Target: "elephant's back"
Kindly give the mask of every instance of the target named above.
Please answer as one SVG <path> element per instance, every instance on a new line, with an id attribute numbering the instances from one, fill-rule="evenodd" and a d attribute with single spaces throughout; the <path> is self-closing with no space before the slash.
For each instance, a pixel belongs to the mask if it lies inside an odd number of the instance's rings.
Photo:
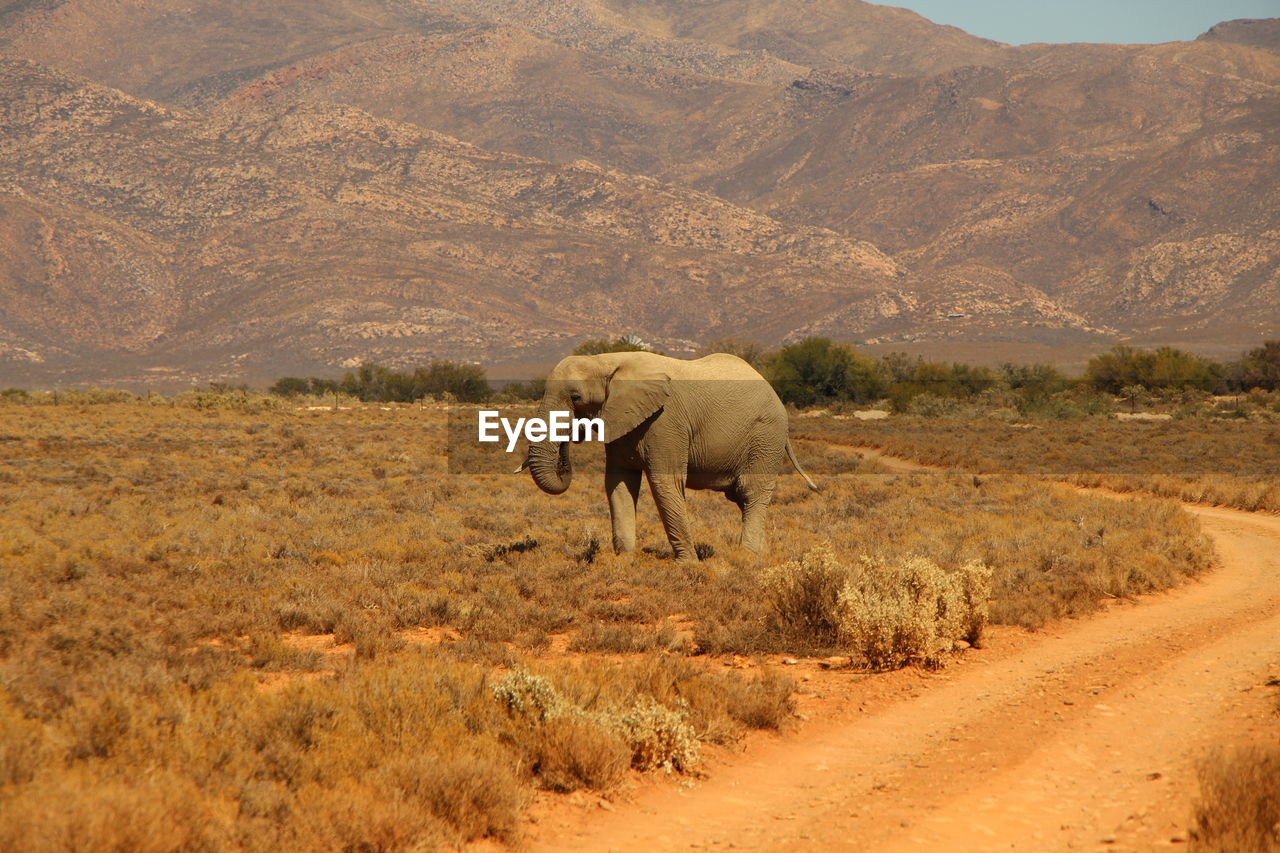
<path id="1" fill-rule="evenodd" d="M 719 352 L 688 363 L 696 370 L 691 371 L 689 390 L 697 397 L 716 401 L 720 407 L 719 415 L 727 415 L 729 419 L 748 422 L 767 421 L 779 421 L 785 425 L 787 417 L 785 408 L 772 386 L 758 371 L 740 357 Z"/>
<path id="2" fill-rule="evenodd" d="M 739 357 L 725 353 L 716 353 L 688 362 L 691 378 L 735 380 L 749 380 L 766 381 L 760 373 L 748 363 Z"/>

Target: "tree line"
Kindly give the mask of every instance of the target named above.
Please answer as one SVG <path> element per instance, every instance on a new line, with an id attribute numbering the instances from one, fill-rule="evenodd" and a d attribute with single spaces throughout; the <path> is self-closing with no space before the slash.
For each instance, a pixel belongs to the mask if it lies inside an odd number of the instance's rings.
<path id="1" fill-rule="evenodd" d="M 811 337 L 775 350 L 736 340 L 715 340 L 703 352 L 728 352 L 747 360 L 770 381 L 783 401 L 800 407 L 840 402 L 863 403 L 887 400 L 898 410 L 924 404 L 925 399 L 970 399 L 991 391 L 1012 394 L 1019 408 L 1036 408 L 1074 393 L 1105 393 L 1135 400 L 1139 394 L 1178 392 L 1232 393 L 1257 389 L 1272 391 L 1280 389 L 1280 340 L 1267 341 L 1226 364 L 1168 346 L 1149 351 L 1120 344 L 1088 361 L 1083 377 L 1069 377 L 1051 365 L 1006 363 L 996 368 L 953 362 L 932 361 L 898 352 L 876 357 L 824 337 Z M 490 383 L 482 366 L 440 360 L 410 371 L 399 371 L 377 364 L 366 364 L 338 379 L 283 377 L 269 388 L 277 396 L 341 393 L 369 402 L 411 402 L 428 398 L 479 403 L 498 397 L 509 400 L 540 398 L 543 381 Z M 588 340 L 577 346 L 573 354 L 590 355 L 608 352 L 653 351 L 634 335 L 620 338 Z"/>

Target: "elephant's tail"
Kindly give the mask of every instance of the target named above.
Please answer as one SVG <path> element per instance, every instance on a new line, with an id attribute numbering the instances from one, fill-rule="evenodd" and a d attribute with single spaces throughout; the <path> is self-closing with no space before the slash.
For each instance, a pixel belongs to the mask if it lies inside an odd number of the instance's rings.
<path id="1" fill-rule="evenodd" d="M 789 437 L 786 443 L 786 452 L 788 457 L 792 464 L 805 481 L 809 489 L 816 492 L 821 490 L 809 477 L 806 472 L 802 469 L 795 456 Z"/>

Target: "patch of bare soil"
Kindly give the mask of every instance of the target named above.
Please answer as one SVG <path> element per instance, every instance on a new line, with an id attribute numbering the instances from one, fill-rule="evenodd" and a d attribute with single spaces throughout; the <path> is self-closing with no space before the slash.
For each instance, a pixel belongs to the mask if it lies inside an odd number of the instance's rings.
<path id="1" fill-rule="evenodd" d="M 611 803 L 597 798 L 546 798 L 532 809 L 529 850 L 622 851 L 736 849 L 761 850 L 1147 850 L 1186 842 L 1199 760 L 1215 745 L 1280 739 L 1273 689 L 1266 684 L 1280 676 L 1280 517 L 1190 505 L 1217 543 L 1223 565 L 1193 584 L 1032 634 L 1012 629 L 991 631 L 985 649 L 971 651 L 938 675 L 911 671 L 872 676 L 802 664 L 793 669 L 802 679 L 801 711 L 808 719 L 798 731 L 781 737 L 753 736 L 741 752 L 714 755 L 706 778 L 685 784 L 644 783 Z"/>

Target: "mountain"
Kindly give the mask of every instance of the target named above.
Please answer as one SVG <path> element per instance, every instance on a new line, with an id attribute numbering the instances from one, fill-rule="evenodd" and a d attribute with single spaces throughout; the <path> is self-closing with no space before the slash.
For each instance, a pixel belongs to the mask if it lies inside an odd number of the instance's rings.
<path id="1" fill-rule="evenodd" d="M 379 116 L 429 127 L 487 148 L 560 162 L 586 158 L 625 171 L 682 181 L 689 174 L 713 174 L 737 161 L 739 155 L 723 138 L 723 130 L 770 104 L 778 88 L 617 61 L 567 47 L 503 24 L 482 24 L 434 37 L 399 36 L 370 40 L 323 53 L 265 74 L 226 94 L 223 109 L 263 103 L 279 110 L 317 102 L 345 103 Z"/>
<path id="2" fill-rule="evenodd" d="M 183 382 L 301 370 L 327 373 L 366 358 L 407 366 L 430 356 L 545 364 L 582 337 L 633 331 L 678 353 L 725 334 L 772 344 L 810 334 L 892 346 L 1058 345 L 1098 349 L 1119 339 L 1231 350 L 1280 331 L 1280 69 L 1275 20 L 1220 23 L 1195 41 L 1155 45 L 1001 45 L 890 7 L 845 0 L 291 0 L 270 4 L 230 4 L 201 0 L 0 0 L 0 245 L 0 382 L 172 377 Z"/>
<path id="3" fill-rule="evenodd" d="M 577 340 L 637 325 L 665 346 L 688 347 L 708 336 L 739 335 L 756 328 L 777 337 L 816 316 L 853 310 L 871 327 L 892 326 L 910 300 L 901 268 L 873 247 L 821 229 L 781 225 L 764 215 L 679 186 L 611 171 L 582 160 L 566 166 L 486 151 L 416 126 L 379 119 L 349 107 L 316 105 L 281 112 L 244 107 L 205 113 L 174 110 L 27 62 L 0 60 L 0 100 L 9 105 L 0 159 L 0 232 L 13 251 L 0 285 L 6 310 L 4 346 L 10 356 L 58 375 L 80 376 L 89 361 L 112 378 L 142 372 L 177 378 L 231 377 L 241 370 L 298 369 L 351 364 L 369 358 L 400 365 L 442 355 L 488 361 L 515 352 L 551 359 Z"/>
<path id="4" fill-rule="evenodd" d="M 1054 51 L 1038 62 L 1036 72 L 976 66 L 927 77 L 836 77 L 795 92 L 791 111 L 782 116 L 772 141 L 702 187 L 790 222 L 820 225 L 869 239 L 923 277 L 957 276 L 979 282 L 1011 278 L 1090 320 L 1131 334 L 1161 331 L 1183 337 L 1239 336 L 1242 341 L 1276 328 L 1280 313 L 1276 276 L 1280 222 L 1280 87 L 1280 65 L 1272 55 L 1223 47 L 1176 44 L 1082 56 L 1075 50 Z"/>
<path id="5" fill-rule="evenodd" d="M 722 45 L 738 50 L 766 51 L 771 55 L 808 68 L 846 67 L 871 72 L 904 75 L 931 74 L 965 66 L 999 64 L 1016 52 L 1004 44 L 975 37 L 955 27 L 937 25 L 910 10 L 852 0 L 667 0 L 602 0 L 602 5 L 649 30 L 680 38 Z"/>
<path id="6" fill-rule="evenodd" d="M 1197 41 L 1222 41 L 1263 48 L 1272 51 L 1280 51 L 1280 18 L 1268 19 L 1237 19 L 1217 24 L 1198 37 Z"/>

